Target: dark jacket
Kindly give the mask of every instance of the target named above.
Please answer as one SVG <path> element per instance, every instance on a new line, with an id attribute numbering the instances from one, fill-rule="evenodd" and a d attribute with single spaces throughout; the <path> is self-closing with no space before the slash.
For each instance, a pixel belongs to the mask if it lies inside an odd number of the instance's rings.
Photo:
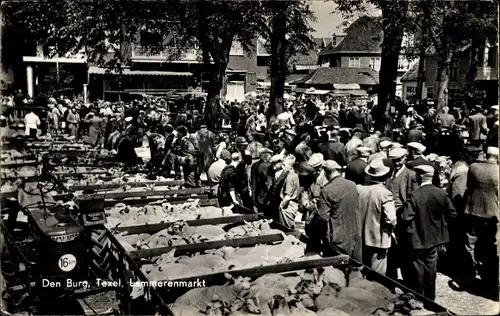
<path id="1" fill-rule="evenodd" d="M 227 165 L 223 170 L 221 174 L 219 187 L 218 192 L 218 198 L 219 206 L 221 207 L 232 206 L 232 199 L 230 195 L 230 191 L 234 189 L 236 192 L 237 184 L 237 179 L 235 167 L 231 165 Z"/>
<path id="2" fill-rule="evenodd" d="M 430 184 L 426 184 L 416 189 L 409 198 L 401 217 L 406 226 L 405 235 L 405 241 L 409 243 L 413 249 L 427 249 L 449 242 L 449 232 L 448 227 L 450 220 L 457 216 L 456 211 L 451 201 L 445 191 Z"/>
<path id="3" fill-rule="evenodd" d="M 406 143 L 415 142 L 417 142 L 424 143 L 424 139 L 423 132 L 416 128 L 412 128 L 408 130 L 406 138 Z"/>
<path id="4" fill-rule="evenodd" d="M 407 167 L 412 170 L 417 166 L 422 165 L 428 165 L 433 167 L 435 171 L 433 179 L 433 185 L 440 187 L 439 169 L 437 167 L 434 163 L 430 162 L 422 157 L 420 156 L 406 164 Z"/>
<path id="5" fill-rule="evenodd" d="M 349 255 L 360 261 L 359 255 L 361 252 L 362 241 L 361 236 L 361 216 L 358 212 L 358 208 L 359 200 L 357 188 L 354 182 L 350 181 L 338 176 L 331 180 L 323 187 L 319 198 L 316 216 L 321 220 L 327 222 L 327 231 L 323 234 L 327 242 L 342 253 Z"/>
<path id="6" fill-rule="evenodd" d="M 263 160 L 259 160 L 253 165 L 251 169 L 251 173 L 252 201 L 254 206 L 261 206 L 265 204 L 270 184 L 271 184 L 270 169 L 271 165 Z"/>
<path id="7" fill-rule="evenodd" d="M 336 161 L 339 165 L 344 166 L 345 166 L 347 161 L 347 157 L 345 147 L 342 143 L 329 141 L 324 143 L 320 146 L 320 152 L 324 157 L 325 160 L 332 160 Z"/>
<path id="8" fill-rule="evenodd" d="M 356 184 L 358 184 L 362 185 L 366 184 L 366 178 L 365 169 L 368 165 L 367 162 L 360 158 L 358 158 L 348 163 L 347 166 L 345 176 L 346 179 L 352 181 Z"/>

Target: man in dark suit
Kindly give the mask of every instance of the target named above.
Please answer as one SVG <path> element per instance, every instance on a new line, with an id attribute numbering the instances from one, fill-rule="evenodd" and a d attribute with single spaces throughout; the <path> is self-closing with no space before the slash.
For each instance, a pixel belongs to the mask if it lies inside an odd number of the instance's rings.
<path id="1" fill-rule="evenodd" d="M 435 172 L 434 167 L 427 165 L 416 165 L 415 169 L 420 186 L 409 198 L 402 214 L 401 219 L 406 226 L 405 235 L 405 241 L 409 245 L 410 253 L 406 258 L 409 259 L 407 281 L 409 286 L 419 293 L 431 300 L 435 299 L 438 250 L 440 246 L 449 242 L 449 235 L 448 226 L 449 222 L 457 216 L 455 209 L 445 190 L 436 187 L 431 183 Z"/>
<path id="2" fill-rule="evenodd" d="M 264 211 L 267 194 L 272 181 L 270 169 L 271 167 L 270 160 L 273 152 L 269 149 L 264 147 L 259 150 L 260 159 L 251 167 L 251 177 L 252 199 L 254 210 L 255 211 L 260 213 Z"/>
<path id="3" fill-rule="evenodd" d="M 361 260 L 361 250 L 362 244 L 361 233 L 360 216 L 358 216 L 358 208 L 359 200 L 356 184 L 343 178 L 340 173 L 341 166 L 334 161 L 329 160 L 324 162 L 323 166 L 328 183 L 322 188 L 315 217 L 326 224 L 327 229 L 323 233 L 323 238 L 325 247 L 323 255 L 328 255 L 338 253 L 346 254 L 353 257 L 357 260 Z"/>
<path id="4" fill-rule="evenodd" d="M 320 152 L 324 157 L 325 160 L 333 160 L 337 162 L 340 166 L 345 166 L 347 161 L 346 152 L 344 145 L 340 141 L 338 130 L 334 130 L 329 133 L 328 141 L 324 143 L 320 147 Z"/>
<path id="5" fill-rule="evenodd" d="M 433 184 L 438 187 L 440 187 L 439 171 L 436 165 L 430 161 L 426 160 L 423 154 L 426 150 L 426 147 L 420 143 L 409 143 L 407 144 L 409 151 L 409 156 L 411 160 L 405 165 L 412 170 L 417 166 L 422 165 L 427 165 L 433 167 L 435 171 L 434 173 Z"/>
<path id="6" fill-rule="evenodd" d="M 365 170 L 368 165 L 367 161 L 370 154 L 370 148 L 362 146 L 356 148 L 358 154 L 358 158 L 348 163 L 347 166 L 345 176 L 346 179 L 352 181 L 357 184 L 364 185 L 366 184 L 366 177 Z"/>
<path id="7" fill-rule="evenodd" d="M 416 142 L 423 143 L 425 139 L 423 132 L 417 127 L 417 123 L 415 121 L 411 121 L 410 124 L 410 128 L 407 133 L 406 138 L 406 143 Z"/>

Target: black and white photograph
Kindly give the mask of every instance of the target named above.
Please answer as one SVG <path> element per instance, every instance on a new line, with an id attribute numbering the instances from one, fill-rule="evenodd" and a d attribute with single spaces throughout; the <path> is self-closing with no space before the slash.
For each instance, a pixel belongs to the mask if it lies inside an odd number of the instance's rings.
<path id="1" fill-rule="evenodd" d="M 499 182 L 500 0 L 0 0 L 0 315 L 68 315 L 235 316 L 403 316 L 500 315 L 500 245 Z"/>

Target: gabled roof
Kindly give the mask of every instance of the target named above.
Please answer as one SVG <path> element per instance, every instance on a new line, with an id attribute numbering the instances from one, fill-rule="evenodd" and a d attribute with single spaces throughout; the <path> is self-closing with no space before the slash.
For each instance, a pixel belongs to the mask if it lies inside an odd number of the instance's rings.
<path id="1" fill-rule="evenodd" d="M 418 72 L 419 62 L 417 62 L 401 77 L 400 81 L 417 81 L 418 77 Z"/>
<path id="2" fill-rule="evenodd" d="M 314 41 L 317 49 L 322 49 L 326 47 L 332 43 L 333 39 L 330 37 L 321 37 L 319 38 L 314 38 Z"/>
<path id="3" fill-rule="evenodd" d="M 332 42 L 318 54 L 320 55 L 327 55 L 345 52 L 380 52 L 383 36 L 382 26 L 380 22 L 382 18 L 378 17 L 374 17 L 364 16 L 359 18 L 347 28 L 345 32 L 346 34 L 345 38 L 335 47 Z"/>
<path id="4" fill-rule="evenodd" d="M 325 68 L 320 68 L 310 73 L 301 79 L 294 81 L 294 84 L 326 85 L 329 84 L 348 84 L 371 85 L 376 85 L 379 81 L 379 73 L 369 68 L 353 68 L 331 67 L 323 67 Z"/>

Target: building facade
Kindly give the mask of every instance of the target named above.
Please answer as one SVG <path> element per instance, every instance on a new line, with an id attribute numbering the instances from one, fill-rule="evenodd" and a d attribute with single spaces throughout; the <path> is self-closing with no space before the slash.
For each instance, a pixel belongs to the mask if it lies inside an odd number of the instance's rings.
<path id="1" fill-rule="evenodd" d="M 73 93 L 87 95 L 88 99 L 125 100 L 139 94 L 161 95 L 173 92 L 177 93 L 202 92 L 208 89 L 209 82 L 208 78 L 209 66 L 202 63 L 199 51 L 191 50 L 175 54 L 176 58 L 171 57 L 175 55 L 168 49 L 159 50 L 155 49 L 147 49 L 133 43 L 126 43 L 118 47 L 109 47 L 107 54 L 103 56 L 104 60 L 112 59 L 115 49 L 120 49 L 123 56 L 130 60 L 130 64 L 123 68 L 121 74 L 110 71 L 88 61 L 85 52 L 75 55 L 58 56 L 50 58 L 44 55 L 40 49 L 35 56 L 23 56 L 23 60 L 26 66 L 26 87 L 27 95 L 32 97 L 36 94 L 50 89 L 44 82 L 49 72 L 55 72 L 59 74 L 62 70 L 71 73 L 74 84 Z M 263 47 L 263 41 L 256 38 L 254 48 L 250 51 L 244 50 L 238 43 L 234 42 L 231 50 L 221 97 L 230 100 L 242 100 L 247 92 L 254 91 L 257 87 L 257 82 L 266 80 L 269 55 Z"/>
<path id="2" fill-rule="evenodd" d="M 345 34 L 334 36 L 334 41 L 319 53 L 319 57 L 318 64 L 328 63 L 330 67 L 355 68 L 364 69 L 369 68 L 377 72 L 381 72 L 381 55 L 382 51 L 381 46 L 383 39 L 383 32 L 381 26 L 381 17 L 375 17 L 363 16 L 358 19 L 345 30 Z M 396 86 L 396 96 L 402 97 L 402 88 L 401 77 L 412 67 L 415 62 L 408 58 L 404 52 L 400 56 L 398 64 L 398 72 Z M 403 52 L 414 43 L 414 37 L 410 35 L 405 35 L 403 42 Z"/>
<path id="3" fill-rule="evenodd" d="M 494 105 L 498 103 L 497 51 L 497 47 L 487 44 L 479 50 L 478 63 L 476 76 L 474 82 L 475 93 L 474 97 L 489 105 Z M 448 101 L 450 105 L 458 105 L 467 100 L 465 93 L 470 62 L 470 49 L 468 45 L 454 55 L 450 68 L 450 75 L 448 89 Z M 424 68 L 425 80 L 423 84 L 422 99 L 436 100 L 439 87 L 439 76 L 440 70 L 439 63 L 439 59 L 434 53 L 429 53 L 424 62 Z M 401 80 L 403 85 L 403 100 L 411 102 L 415 99 L 418 75 L 418 61 L 412 68 L 405 73 Z"/>

